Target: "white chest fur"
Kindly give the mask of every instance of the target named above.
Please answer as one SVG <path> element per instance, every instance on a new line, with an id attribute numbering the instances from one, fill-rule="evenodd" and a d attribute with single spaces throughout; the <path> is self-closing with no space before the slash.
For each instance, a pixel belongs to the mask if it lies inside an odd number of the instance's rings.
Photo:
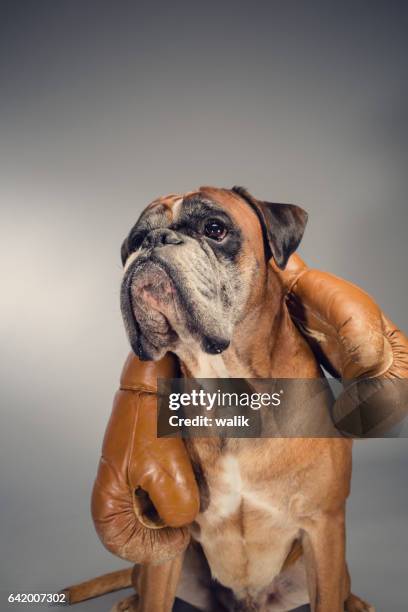
<path id="1" fill-rule="evenodd" d="M 214 527 L 221 522 L 233 516 L 240 508 L 243 503 L 248 510 L 258 510 L 267 515 L 269 521 L 281 526 L 288 523 L 287 509 L 276 504 L 271 499 L 267 488 L 263 487 L 259 493 L 259 487 L 254 487 L 250 477 L 241 464 L 239 455 L 227 454 L 220 458 L 210 482 L 210 504 L 208 509 L 205 513 L 207 521 Z"/>
<path id="2" fill-rule="evenodd" d="M 251 483 L 250 471 L 241 463 L 239 454 L 228 453 L 221 457 L 209 475 L 210 501 L 208 508 L 196 518 L 200 528 L 197 539 L 201 542 L 213 576 L 222 584 L 231 588 L 238 598 L 246 593 L 256 597 L 264 590 L 273 592 L 278 590 L 276 580 L 280 574 L 282 566 L 299 531 L 298 527 L 289 514 L 286 504 L 282 502 L 275 503 L 273 493 L 265 482 Z M 305 599 L 304 580 L 290 580 L 292 590 L 299 591 L 303 603 Z"/>
<path id="3" fill-rule="evenodd" d="M 229 378 L 230 374 L 224 362 L 223 355 L 209 355 L 200 350 L 197 354 L 197 364 L 194 373 L 194 378 Z"/>

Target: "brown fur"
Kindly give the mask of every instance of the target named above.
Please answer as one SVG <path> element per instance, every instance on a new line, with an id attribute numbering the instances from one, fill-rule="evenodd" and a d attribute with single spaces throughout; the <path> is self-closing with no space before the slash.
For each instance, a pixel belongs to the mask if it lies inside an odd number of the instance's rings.
<path id="1" fill-rule="evenodd" d="M 188 441 L 188 448 L 200 465 L 210 492 L 210 502 L 207 510 L 198 517 L 199 537 L 210 566 L 218 580 L 237 594 L 240 609 L 248 609 L 269 610 L 268 603 L 262 604 L 262 574 L 269 559 L 283 571 L 301 559 L 306 568 L 309 595 L 313 612 L 341 612 L 346 600 L 348 607 L 359 605 L 350 593 L 346 567 L 344 522 L 345 502 L 349 493 L 351 470 L 351 440 L 336 437 L 312 439 L 303 438 L 254 440 L 227 439 L 221 447 L 218 440 L 193 438 Z M 308 345 L 294 325 L 287 311 L 281 286 L 273 267 L 265 265 L 262 239 L 259 222 L 253 210 L 237 195 L 227 191 L 204 187 L 200 189 L 201 194 L 220 202 L 244 230 L 245 240 L 239 263 L 244 282 L 252 284 L 243 319 L 235 327 L 231 345 L 221 356 L 230 377 L 289 378 L 319 378 L 322 373 Z M 232 509 L 230 515 L 221 519 L 217 519 L 217 495 L 223 495 L 222 469 L 223 459 L 227 454 L 238 461 L 242 479 L 252 484 L 249 496 Z M 257 495 L 283 515 L 272 521 L 264 508 L 251 505 L 251 494 Z M 197 362 L 193 356 L 183 362 L 185 373 L 195 377 Z M 257 272 L 246 279 L 248 264 L 256 253 Z"/>
<path id="2" fill-rule="evenodd" d="M 279 585 L 290 579 L 291 572 L 304 573 L 312 612 L 343 612 L 362 612 L 374 609 L 350 593 L 350 583 L 345 558 L 345 505 L 350 487 L 352 442 L 344 437 L 321 438 L 224 439 L 188 439 L 187 446 L 201 484 L 202 506 L 192 533 L 200 542 L 214 577 L 234 595 L 229 610 L 281 611 Z M 195 377 L 270 378 L 320 378 L 323 374 L 308 344 L 293 323 L 286 307 L 284 292 L 275 269 L 266 263 L 262 232 L 257 214 L 240 195 L 229 190 L 201 187 L 199 193 L 220 203 L 241 228 L 244 239 L 238 262 L 242 285 L 249 290 L 245 308 L 235 326 L 230 346 L 220 355 L 206 355 L 185 345 L 176 348 L 184 375 Z M 161 566 L 143 568 L 137 582 L 143 593 L 135 609 L 150 612 L 169 612 L 181 566 L 181 558 Z M 176 215 L 181 196 L 173 195 L 154 201 L 149 207 L 165 206 L 170 217 Z M 237 481 L 242 481 L 242 491 L 234 491 Z M 147 603 L 152 599 L 154 607 Z"/>

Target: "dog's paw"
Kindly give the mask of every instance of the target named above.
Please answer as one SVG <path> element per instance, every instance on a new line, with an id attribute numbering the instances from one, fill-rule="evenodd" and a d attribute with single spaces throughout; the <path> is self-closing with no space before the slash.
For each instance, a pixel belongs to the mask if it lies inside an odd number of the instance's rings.
<path id="1" fill-rule="evenodd" d="M 350 594 L 345 603 L 345 612 L 375 612 L 375 608 L 371 605 L 353 594 Z"/>
<path id="2" fill-rule="evenodd" d="M 137 595 L 133 595 L 117 603 L 111 608 L 110 612 L 137 612 L 138 608 L 138 599 L 139 599 Z"/>

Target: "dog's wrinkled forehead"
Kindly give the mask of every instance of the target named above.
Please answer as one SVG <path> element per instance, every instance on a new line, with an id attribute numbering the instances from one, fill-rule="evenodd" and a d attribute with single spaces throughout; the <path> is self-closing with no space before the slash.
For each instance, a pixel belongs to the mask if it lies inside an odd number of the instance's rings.
<path id="1" fill-rule="evenodd" d="M 200 209 L 204 212 L 211 212 L 212 208 L 216 209 L 218 204 L 222 204 L 222 195 L 220 194 L 218 198 L 212 197 L 201 190 L 191 191 L 184 194 L 171 194 L 158 198 L 148 205 L 138 221 L 146 220 L 153 221 L 154 217 L 165 219 L 170 223 L 175 223 L 188 216 L 195 213 Z M 221 192 L 223 190 L 216 190 Z"/>
<path id="2" fill-rule="evenodd" d="M 153 228 L 165 225 L 178 224 L 195 216 L 202 217 L 212 213 L 224 212 L 239 225 L 244 225 L 247 217 L 254 221 L 254 214 L 238 195 L 226 189 L 210 187 L 201 187 L 197 190 L 181 194 L 170 194 L 157 198 L 148 205 L 138 220 L 137 225 L 145 225 Z"/>
<path id="3" fill-rule="evenodd" d="M 139 220 L 148 217 L 152 218 L 156 215 L 163 216 L 167 217 L 169 221 L 173 220 L 175 214 L 180 207 L 183 200 L 184 196 L 183 194 L 169 194 L 164 196 L 159 197 L 149 204 L 143 212 Z"/>

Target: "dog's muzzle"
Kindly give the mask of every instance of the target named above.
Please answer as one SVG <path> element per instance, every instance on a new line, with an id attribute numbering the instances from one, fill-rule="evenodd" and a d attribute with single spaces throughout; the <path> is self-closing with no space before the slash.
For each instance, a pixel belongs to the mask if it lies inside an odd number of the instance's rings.
<path id="1" fill-rule="evenodd" d="M 198 341 L 203 351 L 210 354 L 218 354 L 228 348 L 230 341 L 223 329 L 223 320 L 226 314 L 222 312 L 222 302 L 216 279 L 220 276 L 208 256 L 196 240 L 167 229 L 160 229 L 149 232 L 137 254 L 130 255 L 126 263 L 121 293 L 121 306 L 125 325 L 133 351 L 142 359 L 158 359 L 170 350 L 174 351 L 178 342 L 193 338 Z"/>

